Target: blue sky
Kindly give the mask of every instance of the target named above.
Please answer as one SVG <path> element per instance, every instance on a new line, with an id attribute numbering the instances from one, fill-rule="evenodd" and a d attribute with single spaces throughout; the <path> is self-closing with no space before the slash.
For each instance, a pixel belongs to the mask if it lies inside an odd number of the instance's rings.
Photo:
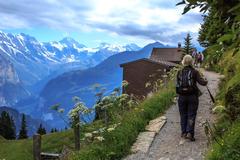
<path id="1" fill-rule="evenodd" d="M 181 0 L 34 0 L 9 0 L 7 1 L 0 1 L 0 15 L 1 19 L 0 24 L 0 30 L 16 34 L 23 32 L 24 33 L 29 34 L 35 37 L 40 41 L 44 42 L 49 41 L 58 41 L 67 36 L 72 37 L 81 43 L 91 47 L 96 47 L 99 43 L 104 42 L 118 44 L 135 43 L 142 46 L 155 41 L 159 41 L 166 44 L 175 45 L 179 42 L 182 42 L 187 33 L 190 32 L 194 39 L 195 44 L 202 17 L 196 9 L 185 15 L 181 15 L 183 8 L 183 6 L 176 7 L 175 4 Z"/>

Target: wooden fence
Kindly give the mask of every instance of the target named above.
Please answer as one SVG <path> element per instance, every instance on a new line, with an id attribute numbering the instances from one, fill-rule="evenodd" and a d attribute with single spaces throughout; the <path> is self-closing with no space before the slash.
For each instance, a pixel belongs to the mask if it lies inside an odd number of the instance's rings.
<path id="1" fill-rule="evenodd" d="M 63 152 L 58 154 L 59 153 L 50 153 L 42 152 L 41 149 L 41 135 L 37 134 L 33 136 L 33 156 L 34 160 L 65 160 L 67 156 L 68 152 L 64 151 Z"/>

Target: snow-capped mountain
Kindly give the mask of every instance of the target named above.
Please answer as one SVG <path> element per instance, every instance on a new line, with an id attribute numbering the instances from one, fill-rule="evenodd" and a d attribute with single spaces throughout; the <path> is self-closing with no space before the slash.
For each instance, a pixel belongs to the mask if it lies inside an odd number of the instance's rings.
<path id="1" fill-rule="evenodd" d="M 0 54 L 12 63 L 20 79 L 23 83 L 24 85 L 28 86 L 32 85 L 38 81 L 42 79 L 42 77 L 47 76 L 51 70 L 50 67 L 51 66 L 55 64 L 59 64 L 58 62 L 52 54 L 51 52 L 48 52 L 46 48 L 39 42 L 33 37 L 23 34 L 14 35 L 10 34 L 6 34 L 2 32 L 0 32 Z"/>
<path id="2" fill-rule="evenodd" d="M 104 43 L 100 43 L 100 45 L 96 48 L 99 50 L 108 50 L 110 52 L 114 52 L 112 53 L 117 52 L 131 51 L 135 51 L 140 50 L 140 47 L 135 44 L 131 43 L 132 44 L 128 44 L 123 46 L 114 44 Z"/>
<path id="3" fill-rule="evenodd" d="M 57 41 L 51 42 L 43 43 L 44 47 L 50 52 L 51 52 L 53 56 L 57 59 L 58 62 L 63 64 L 66 63 L 77 62 L 88 63 L 88 61 L 87 60 L 91 57 L 82 49 L 86 47 L 85 46 L 81 44 L 78 43 L 78 42 L 71 38 L 65 38 L 58 42 L 55 42 Z"/>
<path id="4" fill-rule="evenodd" d="M 5 33 L 0 31 L 0 53 L 5 57 L 11 61 L 16 69 L 21 80 L 25 85 L 30 86 L 34 84 L 45 77 L 49 75 L 63 66 L 67 68 L 71 68 L 73 66 L 79 69 L 84 69 L 95 66 L 105 59 L 114 54 L 124 51 L 135 50 L 140 48 L 136 46 L 132 48 L 128 45 L 124 46 L 120 46 L 103 43 L 95 48 L 89 48 L 84 45 L 79 43 L 73 39 L 69 37 L 67 37 L 58 42 L 52 42 L 42 43 L 37 40 L 33 37 L 22 33 L 15 35 L 9 33 Z"/>
<path id="5" fill-rule="evenodd" d="M 117 53 L 121 53 L 127 51 L 137 51 L 141 49 L 140 47 L 135 44 L 120 45 L 105 43 L 100 43 L 100 45 L 98 47 L 91 49 L 95 51 L 94 55 L 93 53 L 92 56 L 92 61 L 97 62 L 98 62 L 99 59 L 103 60 L 102 61 L 113 55 Z M 96 63 L 96 65 L 98 64 L 100 63 Z"/>
<path id="6" fill-rule="evenodd" d="M 36 86 L 44 86 L 38 84 L 44 81 L 45 83 L 52 78 L 56 77 L 58 75 L 71 70 L 80 69 L 80 70 L 95 66 L 110 56 L 118 53 L 124 51 L 132 51 L 140 49 L 136 44 L 131 44 L 124 46 L 116 45 L 105 43 L 101 43 L 98 47 L 90 48 L 84 45 L 79 43 L 75 40 L 69 37 L 64 38 L 59 41 L 47 42 L 43 43 L 38 41 L 37 39 L 29 35 L 22 33 L 16 35 L 0 31 L 0 59 L 4 59 L 9 62 L 18 78 L 20 86 L 24 88 L 29 90 L 36 89 Z"/>

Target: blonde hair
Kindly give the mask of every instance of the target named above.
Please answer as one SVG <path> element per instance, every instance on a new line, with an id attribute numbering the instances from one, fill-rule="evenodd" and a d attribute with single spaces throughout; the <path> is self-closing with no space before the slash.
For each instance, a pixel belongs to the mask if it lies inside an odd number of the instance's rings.
<path id="1" fill-rule="evenodd" d="M 183 56 L 182 65 L 187 66 L 191 65 L 192 67 L 193 63 L 193 59 L 191 55 L 186 55 L 184 57 Z"/>

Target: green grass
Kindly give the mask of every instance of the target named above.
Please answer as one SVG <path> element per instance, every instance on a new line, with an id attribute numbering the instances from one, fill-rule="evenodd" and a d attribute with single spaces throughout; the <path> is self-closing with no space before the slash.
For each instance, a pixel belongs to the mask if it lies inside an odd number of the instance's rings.
<path id="1" fill-rule="evenodd" d="M 3 142 L 7 140 L 5 139 L 4 139 L 0 134 L 0 142 Z"/>
<path id="2" fill-rule="evenodd" d="M 13 160 L 31 160 L 33 159 L 32 152 L 32 139 L 16 140 L 5 140 L 2 138 L 0 138 L 0 146 L 1 144 L 0 151 L 0 159 Z M 42 136 L 42 151 L 57 153 L 61 150 L 64 145 L 71 147 L 73 147 L 73 134 L 71 130 L 67 131 L 54 133 Z"/>
<path id="3" fill-rule="evenodd" d="M 30 140 L 21 140 L 17 141 L 13 140 L 9 140 L 7 141 L 1 141 L 0 146 L 1 144 L 0 151 L 0 159 L 13 160 L 19 159 L 26 160 L 31 160 L 33 159 L 32 154 L 32 144 Z"/>
<path id="4" fill-rule="evenodd" d="M 223 139 L 219 139 L 219 144 L 217 143 L 214 144 L 210 150 L 207 156 L 207 159 L 210 160 L 239 160 L 240 158 L 240 122 L 235 122 L 235 124 L 231 126 L 231 128 L 224 134 Z"/>
<path id="5" fill-rule="evenodd" d="M 129 153 L 130 148 L 135 141 L 139 133 L 139 132 L 143 131 L 148 122 L 163 113 L 170 105 L 175 94 L 173 83 L 170 83 L 168 88 L 163 89 L 150 98 L 144 101 L 137 106 L 118 115 L 122 116 L 111 123 L 115 123 L 122 122 L 114 131 L 110 132 L 104 132 L 102 136 L 106 139 L 102 142 L 100 142 L 95 140 L 92 142 L 81 141 L 81 152 L 74 152 L 72 159 L 97 160 L 120 159 L 124 156 Z M 18 140 L 6 140 L 0 136 L 0 159 L 13 160 L 33 160 L 32 151 L 32 139 Z M 63 146 L 67 146 L 71 149 L 74 149 L 74 139 L 72 130 L 68 130 L 61 132 L 53 133 L 42 136 L 42 151 L 45 152 L 58 153 L 62 150 Z M 97 130 L 100 128 L 104 127 L 104 123 L 100 120 L 92 123 L 93 124 L 86 125 L 81 128 L 81 135 Z M 119 109 L 116 110 L 119 112 Z"/>

